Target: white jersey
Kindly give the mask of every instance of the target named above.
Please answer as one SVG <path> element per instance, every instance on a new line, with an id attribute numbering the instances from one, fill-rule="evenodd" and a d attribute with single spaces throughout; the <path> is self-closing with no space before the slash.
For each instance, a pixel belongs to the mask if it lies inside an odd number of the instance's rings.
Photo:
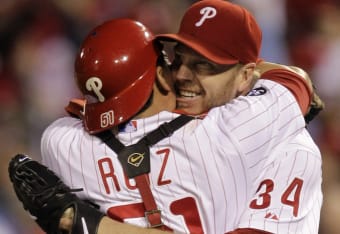
<path id="1" fill-rule="evenodd" d="M 151 171 L 149 175 L 151 189 L 158 207 L 162 212 L 162 222 L 177 233 L 214 233 L 221 234 L 239 228 L 255 228 L 276 233 L 318 233 L 319 218 L 322 200 L 321 185 L 321 158 L 319 150 L 305 129 L 305 122 L 295 98 L 284 86 L 268 80 L 260 80 L 249 96 L 239 97 L 228 104 L 212 109 L 205 118 L 193 120 L 175 132 L 171 137 L 163 139 L 150 149 Z M 100 139 L 85 132 L 81 120 L 70 117 L 66 117 L 57 120 L 47 128 L 43 135 L 41 149 L 44 164 L 57 173 L 67 185 L 73 188 L 84 188 L 77 195 L 83 199 L 88 199 L 99 205 L 101 210 L 114 219 L 146 227 L 147 223 L 144 217 L 144 211 L 141 197 L 133 179 L 126 179 L 116 154 L 104 143 Z M 174 119 L 179 114 L 167 112 L 162 112 L 149 118 L 133 120 L 116 136 L 123 144 L 128 145 L 135 143 L 162 123 Z"/>

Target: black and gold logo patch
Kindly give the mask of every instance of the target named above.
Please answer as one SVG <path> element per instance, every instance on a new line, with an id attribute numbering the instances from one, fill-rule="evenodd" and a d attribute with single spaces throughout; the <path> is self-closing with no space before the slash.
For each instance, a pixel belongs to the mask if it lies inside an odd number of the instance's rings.
<path id="1" fill-rule="evenodd" d="M 132 165 L 136 167 L 139 167 L 142 162 L 144 158 L 144 154 L 146 153 L 134 153 L 130 155 L 129 154 L 127 162 Z"/>

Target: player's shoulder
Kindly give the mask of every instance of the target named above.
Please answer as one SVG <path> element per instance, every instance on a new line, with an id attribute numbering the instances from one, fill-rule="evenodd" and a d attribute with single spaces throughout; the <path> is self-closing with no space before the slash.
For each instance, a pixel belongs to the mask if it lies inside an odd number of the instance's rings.
<path id="1" fill-rule="evenodd" d="M 285 86 L 278 82 L 266 79 L 259 79 L 255 84 L 253 88 L 246 96 L 258 96 L 272 93 L 274 94 L 278 93 L 287 92 L 289 91 Z M 259 92 L 254 92 L 257 90 L 262 90 Z"/>
<path id="2" fill-rule="evenodd" d="M 60 136 L 64 135 L 69 132 L 83 132 L 84 130 L 82 121 L 76 118 L 75 118 L 67 116 L 66 117 L 62 117 L 55 120 L 45 129 L 43 133 L 42 138 L 50 138 L 53 136 Z"/>
<path id="3" fill-rule="evenodd" d="M 82 120 L 70 116 L 67 116 L 56 119 L 46 128 L 54 128 L 71 127 L 82 127 Z"/>
<path id="4" fill-rule="evenodd" d="M 280 105 L 285 105 L 288 103 L 296 103 L 295 106 L 298 107 L 298 104 L 293 94 L 289 90 L 289 89 L 280 83 L 271 80 L 260 79 L 256 83 L 252 90 L 249 91 L 246 96 L 239 97 L 244 101 L 252 103 L 256 103 L 256 106 L 262 106 L 266 109 L 276 103 Z"/>
<path id="5" fill-rule="evenodd" d="M 285 87 L 280 84 L 270 80 L 258 80 L 253 88 L 245 95 L 236 97 L 224 105 L 212 109 L 207 115 L 219 115 L 222 113 L 227 116 L 232 117 L 239 115 L 247 117 L 252 116 L 256 113 L 262 113 L 263 111 L 272 112 L 277 112 L 277 108 L 273 108 L 278 106 L 278 108 L 282 105 L 287 105 L 285 103 L 296 102 L 293 95 Z M 245 114 L 248 113 L 248 115 Z"/>
<path id="6" fill-rule="evenodd" d="M 265 128 L 265 126 L 282 126 L 285 122 L 287 118 L 289 119 L 296 116 L 299 116 L 299 125 L 304 126 L 304 121 L 299 106 L 291 92 L 280 84 L 270 80 L 259 80 L 251 91 L 245 96 L 240 96 L 234 99 L 222 106 L 214 108 L 209 112 L 207 120 L 210 119 L 217 123 L 221 127 L 229 131 L 237 129 L 244 129 L 241 131 L 249 131 L 249 128 L 255 129 L 258 128 Z"/>

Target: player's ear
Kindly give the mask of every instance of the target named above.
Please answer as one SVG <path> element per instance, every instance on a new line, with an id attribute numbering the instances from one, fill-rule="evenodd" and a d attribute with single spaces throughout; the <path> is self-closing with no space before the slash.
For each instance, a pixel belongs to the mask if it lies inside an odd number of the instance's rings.
<path id="1" fill-rule="evenodd" d="M 156 69 L 156 84 L 157 84 L 159 89 L 163 92 L 168 92 L 173 91 L 173 81 L 171 77 L 171 73 L 168 67 L 161 66 L 157 66 Z"/>
<path id="2" fill-rule="evenodd" d="M 259 73 L 255 71 L 256 65 L 256 63 L 247 63 L 249 64 L 245 64 L 240 70 L 241 74 L 240 74 L 242 78 L 241 79 L 238 88 L 239 93 L 245 94 L 249 92 L 252 88 L 259 77 L 258 74 Z"/>

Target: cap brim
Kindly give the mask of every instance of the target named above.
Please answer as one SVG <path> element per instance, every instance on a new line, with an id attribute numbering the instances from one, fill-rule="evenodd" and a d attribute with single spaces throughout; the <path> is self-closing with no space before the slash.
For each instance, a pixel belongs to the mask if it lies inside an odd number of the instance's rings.
<path id="1" fill-rule="evenodd" d="M 232 65 L 233 64 L 239 63 L 239 60 L 230 55 L 227 55 L 226 53 L 219 49 L 217 49 L 199 40 L 193 36 L 186 34 L 160 34 L 156 36 L 156 39 L 160 41 L 172 41 L 179 42 L 192 49 L 204 57 L 213 62 L 219 64 L 224 64 L 224 65 L 228 64 Z"/>

